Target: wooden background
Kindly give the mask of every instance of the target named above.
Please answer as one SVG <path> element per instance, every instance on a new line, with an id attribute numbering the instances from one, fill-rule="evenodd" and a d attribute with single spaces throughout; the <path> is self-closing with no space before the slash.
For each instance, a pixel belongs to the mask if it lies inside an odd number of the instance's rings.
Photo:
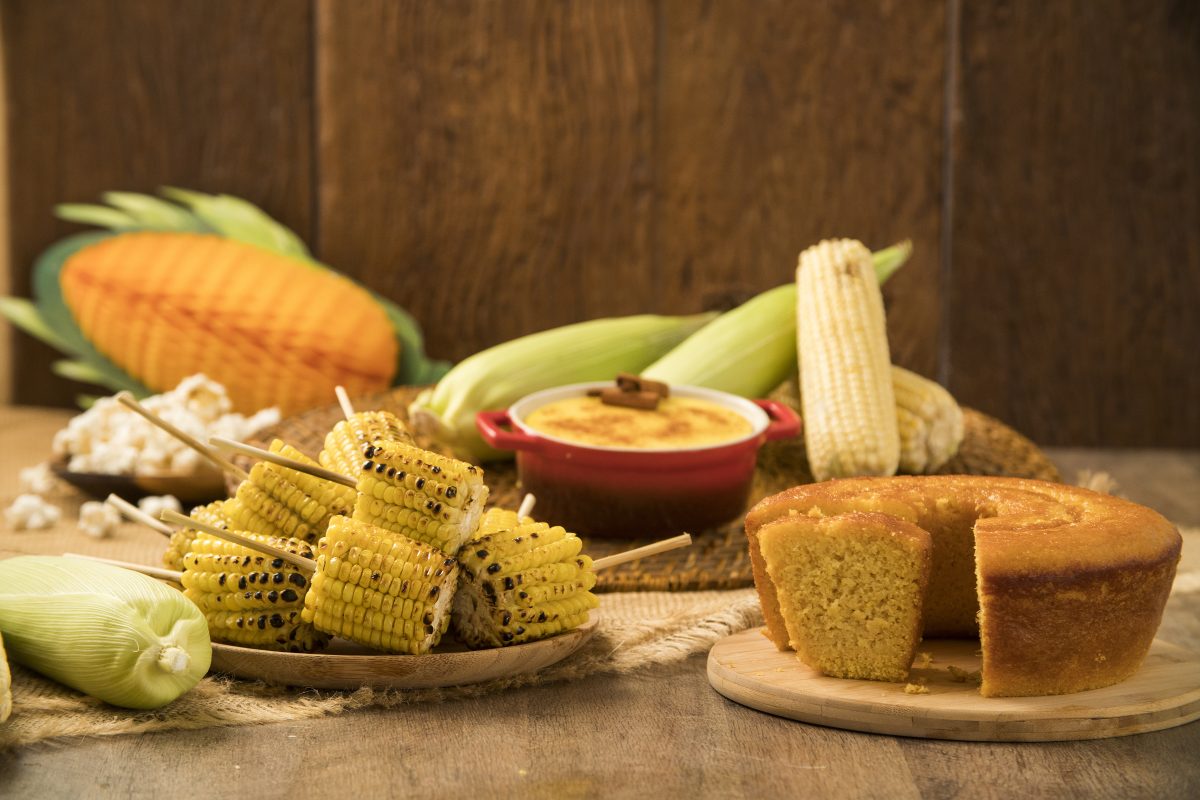
<path id="1" fill-rule="evenodd" d="M 1186 0 L 996 0 L 839 0 L 835 2 L 632 0 L 425 2 L 410 0 L 3 0 L 0 7 L 6 77 L 11 291 L 26 295 L 33 257 L 72 228 L 50 216 L 56 201 L 93 201 L 105 189 L 151 190 L 166 183 L 245 196 L 296 230 L 323 259 L 397 300 L 423 321 L 433 354 L 454 359 L 518 334 L 594 316 L 723 306 L 790 279 L 799 250 L 824 235 L 851 235 L 875 248 L 911 236 L 917 254 L 886 289 L 893 359 L 945 382 L 963 402 L 998 415 L 1045 444 L 1200 446 L 1200 5 Z M 17 334 L 11 366 L 17 403 L 66 403 L 77 389 L 48 374 L 49 350 Z"/>

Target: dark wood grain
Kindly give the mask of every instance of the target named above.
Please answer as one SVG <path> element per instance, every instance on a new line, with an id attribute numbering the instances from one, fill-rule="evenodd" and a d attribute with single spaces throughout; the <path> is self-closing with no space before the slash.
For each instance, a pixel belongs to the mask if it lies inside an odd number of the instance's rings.
<path id="1" fill-rule="evenodd" d="M 1059 3 L 1015 0 L 1001 3 L 962 3 L 962 57 L 955 138 L 953 268 L 948 294 L 950 387 L 962 401 L 998 416 L 1042 443 L 1194 446 L 1200 443 L 1200 355 L 1200 42 L 1200 14 L 1190 2 L 1080 1 Z"/>
<path id="2" fill-rule="evenodd" d="M 104 190 L 153 191 L 162 184 L 243 195 L 306 237 L 311 233 L 312 139 L 311 112 L 311 9 L 308 0 L 175 0 L 171 2 L 6 0 L 1 6 L 8 89 L 8 124 L 13 292 L 27 296 L 31 263 L 47 245 L 76 228 L 53 219 L 52 207 L 61 201 L 94 202 Z M 16 402 L 69 404 L 80 387 L 52 376 L 48 368 L 56 352 L 20 334 L 12 363 Z"/>
<path id="3" fill-rule="evenodd" d="M 444 3 L 322 0 L 318 3 L 320 128 L 319 243 L 322 257 L 407 306 L 425 326 L 431 353 L 457 360 L 485 346 L 525 333 L 591 317 L 653 310 L 650 237 L 655 15 L 650 0 L 567 3 Z"/>
<path id="4" fill-rule="evenodd" d="M 660 263 L 659 291 L 667 307 L 682 311 L 710 298 L 745 296 L 792 280 L 800 251 L 821 238 L 849 235 L 877 248 L 910 236 L 916 245 L 913 261 L 887 286 L 892 359 L 927 375 L 936 375 L 939 292 L 945 3 L 940 0 L 900 3 L 695 2 L 664 0 L 657 158 L 661 203 L 656 234 Z"/>

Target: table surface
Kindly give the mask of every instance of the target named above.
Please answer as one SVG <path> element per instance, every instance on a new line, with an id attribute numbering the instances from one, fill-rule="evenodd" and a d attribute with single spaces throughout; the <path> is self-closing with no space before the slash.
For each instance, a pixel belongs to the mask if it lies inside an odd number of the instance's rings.
<path id="1" fill-rule="evenodd" d="M 766 715 L 729 702 L 708 687 L 703 656 L 630 675 L 593 677 L 576 683 L 529 688 L 463 701 L 352 713 L 324 719 L 256 726 L 82 740 L 0 754 L 0 797 L 179 797 L 508 796 L 562 798 L 597 796 L 796 797 L 1200 797 L 1200 722 L 1160 732 L 1108 740 L 1034 744 L 986 744 L 898 738 L 821 728 Z M 1128 497 L 1155 507 L 1179 525 L 1200 526 L 1200 451 L 1058 450 L 1050 453 L 1068 477 L 1085 468 L 1111 471 Z M 17 470 L 44 457 L 51 433 L 66 419 L 61 412 L 0 407 L 0 497 L 14 494 Z M 1200 593 L 1173 596 L 1159 636 L 1178 644 L 1200 649 Z"/>

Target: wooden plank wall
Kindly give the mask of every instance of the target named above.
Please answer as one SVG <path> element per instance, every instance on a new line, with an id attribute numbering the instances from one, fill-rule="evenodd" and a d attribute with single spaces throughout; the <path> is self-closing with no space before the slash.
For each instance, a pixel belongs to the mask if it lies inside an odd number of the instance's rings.
<path id="1" fill-rule="evenodd" d="M 911 235 L 917 256 L 886 288 L 894 359 L 947 383 L 962 401 L 1000 416 L 1046 444 L 1200 446 L 1200 407 L 1186 400 L 1200 389 L 1200 46 L 1200 17 L 1187 2 L 1077 1 L 1068 3 L 857 0 L 797 4 L 778 0 L 609 0 L 422 3 L 417 0 L 110 0 L 85 2 L 1 0 L 7 76 L 13 289 L 22 293 L 34 255 L 68 230 L 48 214 L 54 201 L 94 199 L 105 188 L 145 190 L 167 183 L 241 194 L 297 229 L 324 259 L 401 302 L 423 320 L 433 354 L 454 359 L 511 336 L 592 316 L 722 306 L 788 280 L 799 249 L 823 235 L 854 235 L 875 247 Z M 18 335 L 13 368 L 18 402 L 66 402 L 74 388 L 45 375 L 50 352 Z"/>

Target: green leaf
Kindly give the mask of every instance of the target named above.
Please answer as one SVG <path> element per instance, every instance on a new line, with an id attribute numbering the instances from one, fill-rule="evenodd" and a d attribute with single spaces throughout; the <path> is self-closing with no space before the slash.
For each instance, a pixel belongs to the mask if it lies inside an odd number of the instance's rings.
<path id="1" fill-rule="evenodd" d="M 92 225 L 117 231 L 131 230 L 139 227 L 138 221 L 128 214 L 120 210 L 100 205 L 67 203 L 55 205 L 54 212 L 60 219 L 81 224 Z"/>
<path id="2" fill-rule="evenodd" d="M 85 411 L 91 408 L 100 398 L 101 396 L 85 394 L 78 394 L 75 399 L 78 407 Z"/>
<path id="3" fill-rule="evenodd" d="M 312 260 L 306 244 L 292 231 L 249 202 L 229 195 L 212 195 L 171 187 L 165 187 L 161 189 L 163 195 L 187 206 L 195 215 L 216 232 L 229 238 L 255 245 L 280 254 L 306 260 Z"/>
<path id="4" fill-rule="evenodd" d="M 124 212 L 133 218 L 139 227 L 149 230 L 171 232 L 211 232 L 210 228 L 198 217 L 179 206 L 152 196 L 136 193 L 112 191 L 102 194 L 103 199 L 112 206 Z"/>
<path id="5" fill-rule="evenodd" d="M 32 301 L 23 298 L 9 297 L 0 297 L 0 314 L 7 318 L 11 323 L 25 332 L 49 345 L 65 352 L 71 352 L 69 345 L 47 324 Z"/>
<path id="6" fill-rule="evenodd" d="M 909 260 L 913 249 L 912 240 L 905 240 L 887 248 L 873 253 L 872 257 L 878 281 L 881 285 L 885 282 Z"/>
<path id="7" fill-rule="evenodd" d="M 61 377 L 80 382 L 102 385 L 106 385 L 108 377 L 94 366 L 82 360 L 60 360 L 53 363 L 51 368 L 53 372 Z"/>
<path id="8" fill-rule="evenodd" d="M 424 352 L 423 335 L 417 322 L 410 314 L 399 306 L 374 292 L 370 293 L 384 309 L 401 345 L 399 361 L 393 383 L 397 385 L 424 385 L 434 383 L 450 370 L 451 364 L 447 361 L 429 359 Z"/>

